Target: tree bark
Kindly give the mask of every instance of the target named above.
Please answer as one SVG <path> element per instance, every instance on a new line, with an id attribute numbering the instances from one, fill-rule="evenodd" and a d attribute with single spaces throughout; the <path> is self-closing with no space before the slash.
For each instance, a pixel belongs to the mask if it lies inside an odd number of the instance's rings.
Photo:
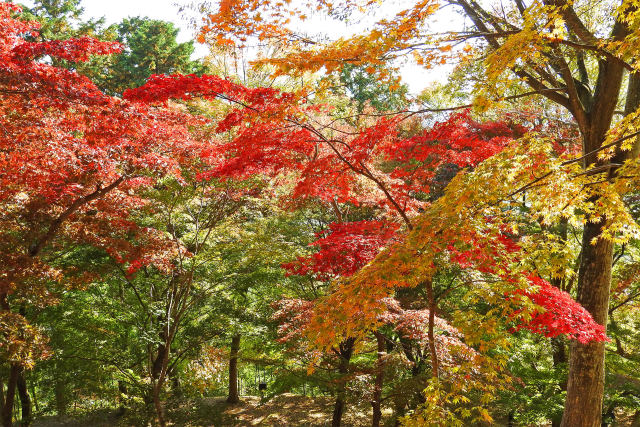
<path id="1" fill-rule="evenodd" d="M 164 341 L 158 345 L 157 353 L 152 365 L 152 378 L 156 380 L 160 377 L 163 371 L 164 361 L 167 357 L 167 352 L 166 339 L 165 334 L 161 332 L 159 337 Z"/>
<path id="2" fill-rule="evenodd" d="M 372 414 L 372 427 L 379 427 L 382 419 L 381 405 L 382 397 L 382 390 L 384 383 L 384 360 L 386 353 L 385 341 L 384 337 L 380 332 L 376 332 L 375 335 L 377 343 L 377 356 L 376 371 L 372 404 L 373 413 Z"/>
<path id="3" fill-rule="evenodd" d="M 5 398 L 2 410 L 2 421 L 3 427 L 12 427 L 13 421 L 13 411 L 15 396 L 19 374 L 20 372 L 20 366 L 14 363 L 10 367 L 9 378 L 7 384 L 7 389 L 5 394 Z"/>
<path id="4" fill-rule="evenodd" d="M 238 382 L 238 352 L 239 354 L 241 336 L 238 334 L 232 337 L 231 345 L 230 349 L 229 372 L 229 391 L 227 399 L 227 403 L 231 403 L 234 404 L 239 403 Z"/>
<path id="5" fill-rule="evenodd" d="M 341 377 L 337 393 L 332 416 L 332 427 L 340 427 L 345 405 L 345 396 L 346 382 L 345 377 L 349 370 L 350 357 L 352 356 L 355 340 L 350 338 L 341 343 L 339 346 L 339 362 L 338 371 Z"/>
<path id="6" fill-rule="evenodd" d="M 566 427 L 600 427 L 602 410 L 602 398 L 604 390 L 604 362 L 605 346 L 603 342 L 593 342 L 586 344 L 572 342 L 571 347 L 567 388 L 567 394 L 561 426 Z M 582 258 L 579 271 L 577 301 L 585 307 L 591 314 L 596 322 L 606 326 L 607 320 L 612 263 L 613 245 L 611 241 L 599 238 L 594 246 L 590 241 L 601 234 L 604 225 L 602 222 L 597 224 L 587 223 L 584 228 L 582 248 Z"/>
<path id="7" fill-rule="evenodd" d="M 604 390 L 604 372 L 605 344 L 597 342 L 585 344 L 573 342 L 570 347 L 569 371 L 565 407 L 561 427 L 597 427 L 601 426 L 602 410 L 602 401 Z M 582 245 L 582 257 L 579 270 L 577 301 L 589 311 L 596 322 L 606 327 L 607 323 L 613 254 L 613 243 L 604 239 L 599 239 L 592 245 L 592 240 L 600 235 L 606 223 L 604 219 L 596 224 L 589 222 L 584 226 Z M 619 63 L 599 63 L 598 83 L 594 97 L 600 108 L 589 111 L 590 124 L 589 132 L 583 132 L 583 151 L 588 154 L 601 147 L 611 123 L 609 112 L 613 113 L 618 97 L 622 74 Z M 630 114 L 640 106 L 640 74 L 632 73 L 629 77 L 624 115 Z M 631 153 L 617 149 L 610 163 L 622 164 L 632 153 L 637 153 L 639 144 L 637 138 Z M 597 154 L 593 153 L 584 160 L 585 168 L 598 163 Z M 615 175 L 615 167 L 609 170 L 607 178 L 612 179 Z"/>
<path id="8" fill-rule="evenodd" d="M 24 368 L 21 368 L 18 376 L 17 383 L 17 388 L 21 403 L 21 427 L 26 427 L 30 426 L 32 419 L 32 404 L 30 396 L 28 392 L 26 380 L 24 376 Z"/>

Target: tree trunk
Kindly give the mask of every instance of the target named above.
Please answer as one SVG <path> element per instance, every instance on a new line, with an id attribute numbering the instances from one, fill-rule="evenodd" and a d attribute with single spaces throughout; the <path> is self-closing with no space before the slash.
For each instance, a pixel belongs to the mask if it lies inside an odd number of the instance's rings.
<path id="1" fill-rule="evenodd" d="M 166 422 L 164 410 L 160 397 L 160 393 L 162 389 L 162 382 L 157 381 L 153 388 L 153 400 L 159 425 L 162 427 L 166 427 Z"/>
<path id="2" fill-rule="evenodd" d="M 227 401 L 227 403 L 231 403 L 234 404 L 239 403 L 238 382 L 238 368 L 237 364 L 238 360 L 238 352 L 239 354 L 241 336 L 238 334 L 232 337 L 231 345 L 230 349 L 229 372 L 229 391 Z"/>
<path id="3" fill-rule="evenodd" d="M 426 284 L 427 295 L 429 308 L 428 329 L 428 334 L 429 348 L 431 359 L 432 378 L 437 380 L 439 376 L 439 364 L 436 347 L 434 330 L 435 318 L 436 304 L 433 293 L 433 285 L 430 279 Z"/>
<path id="4" fill-rule="evenodd" d="M 349 369 L 349 364 L 353 351 L 355 340 L 350 338 L 341 343 L 339 346 L 339 362 L 338 371 L 340 375 L 339 384 L 336 399 L 334 406 L 332 418 L 332 427 L 340 427 L 345 404 L 345 397 L 346 381 L 345 377 Z"/>
<path id="5" fill-rule="evenodd" d="M 157 353 L 156 357 L 153 362 L 152 367 L 152 378 L 157 379 L 161 376 L 163 369 L 164 361 L 167 355 L 167 346 L 165 345 L 166 339 L 164 333 L 160 333 L 160 338 L 164 341 L 158 345 Z"/>
<path id="6" fill-rule="evenodd" d="M 372 418 L 372 427 L 379 427 L 382 419 L 381 405 L 382 397 L 382 390 L 384 382 L 384 360 L 386 353 L 385 341 L 384 337 L 380 332 L 376 332 L 375 335 L 377 343 L 377 355 L 376 372 L 372 404 L 373 409 Z"/>
<path id="7" fill-rule="evenodd" d="M 600 427 L 602 410 L 602 399 L 604 388 L 604 360 L 605 346 L 603 342 L 593 342 L 586 344 L 572 342 L 571 347 L 566 401 L 561 426 L 566 427 Z M 579 271 L 577 301 L 585 307 L 591 314 L 596 322 L 606 326 L 607 321 L 612 263 L 613 245 L 611 241 L 599 238 L 595 244 L 591 244 L 592 240 L 601 234 L 604 225 L 602 222 L 597 224 L 589 223 L 585 224 L 582 246 L 582 258 Z"/>
<path id="8" fill-rule="evenodd" d="M 39 405 L 39 401 L 37 397 L 37 392 L 35 382 L 34 383 L 32 389 L 33 408 L 34 407 L 36 413 L 39 413 L 40 409 Z"/>
<path id="9" fill-rule="evenodd" d="M 21 403 L 21 426 L 26 427 L 30 426 L 32 419 L 32 404 L 30 396 L 28 392 L 26 381 L 24 375 L 24 368 L 21 368 L 18 376 L 17 383 L 17 388 Z"/>
<path id="10" fill-rule="evenodd" d="M 166 378 L 170 351 L 171 344 L 174 336 L 174 330 L 166 331 L 163 329 L 159 335 L 162 341 L 158 348 L 156 357 L 151 367 L 152 385 L 152 397 L 158 420 L 159 426 L 164 427 L 166 424 L 166 419 L 163 404 L 161 400 L 161 393 L 163 389 Z"/>
<path id="11" fill-rule="evenodd" d="M 557 372 L 562 366 L 567 364 L 568 360 L 566 340 L 563 336 L 558 336 L 550 339 L 552 350 L 553 367 Z M 560 427 L 563 414 L 559 411 L 552 414 L 551 423 L 551 427 Z M 563 287 L 564 278 L 552 278 L 551 284 L 560 290 L 564 290 Z M 566 221 L 563 221 L 560 236 L 566 244 L 567 236 L 567 225 Z M 566 377 L 563 377 L 558 384 L 560 389 L 566 392 L 567 388 L 567 381 Z"/>
<path id="12" fill-rule="evenodd" d="M 600 427 L 602 415 L 602 403 L 604 388 L 604 369 L 605 347 L 603 341 L 586 344 L 571 342 L 569 369 L 565 406 L 561 426 L 566 427 Z M 587 309 L 597 323 L 607 326 L 607 322 L 613 255 L 613 245 L 611 241 L 599 239 L 592 245 L 592 240 L 600 235 L 606 222 L 606 218 L 597 223 L 586 222 L 583 233 L 582 250 L 578 279 L 577 301 Z M 581 125 L 585 169 L 601 164 L 596 151 L 600 148 L 610 127 L 620 91 L 623 73 L 620 62 L 599 60 L 598 77 L 592 105 L 587 110 L 588 126 Z M 632 73 L 629 77 L 624 114 L 629 115 L 640 106 L 640 74 Z M 610 160 L 610 164 L 620 164 L 630 157 L 631 152 L 618 149 Z M 612 166 L 606 174 L 606 179 L 611 179 L 615 176 L 616 168 Z M 632 153 L 637 153 L 639 138 L 636 139 Z"/>
<path id="13" fill-rule="evenodd" d="M 182 397 L 183 395 L 182 388 L 179 376 L 174 372 L 174 370 L 169 371 L 169 375 L 171 382 L 171 387 L 173 395 L 177 397 Z"/>
<path id="14" fill-rule="evenodd" d="M 7 383 L 7 389 L 5 394 L 5 398 L 2 410 L 2 421 L 3 427 L 12 427 L 13 421 L 13 412 L 16 388 L 20 371 L 20 366 L 16 364 L 11 364 L 8 382 Z"/>
<path id="15" fill-rule="evenodd" d="M 56 411 L 58 416 L 62 416 L 66 415 L 67 411 L 68 401 L 65 392 L 65 384 L 60 379 L 56 379 L 54 386 L 54 394 L 56 407 Z"/>
<path id="16" fill-rule="evenodd" d="M 123 416 L 126 412 L 126 404 L 127 396 L 128 392 L 126 384 L 122 381 L 118 380 L 117 384 L 118 388 L 118 396 L 117 401 L 119 405 L 117 412 L 117 417 Z"/>

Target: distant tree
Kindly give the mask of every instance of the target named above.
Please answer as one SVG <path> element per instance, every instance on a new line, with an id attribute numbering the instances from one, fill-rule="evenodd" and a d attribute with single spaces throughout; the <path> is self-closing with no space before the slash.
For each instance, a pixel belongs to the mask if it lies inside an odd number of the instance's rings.
<path id="1" fill-rule="evenodd" d="M 83 19 L 84 9 L 81 5 L 81 0 L 35 0 L 33 8 L 24 8 L 23 12 L 24 18 L 36 20 L 40 23 L 40 30 L 37 38 L 41 41 L 59 40 L 86 35 L 99 36 L 100 39 L 105 39 L 104 34 L 99 34 L 104 26 L 105 19 L 101 18 L 94 20 L 87 20 Z"/>
<path id="2" fill-rule="evenodd" d="M 401 85 L 394 83 L 381 82 L 376 74 L 381 71 L 381 67 L 367 66 L 359 66 L 350 64 L 346 64 L 340 72 L 339 79 L 347 93 L 354 100 L 356 104 L 357 111 L 361 113 L 367 104 L 368 105 L 378 111 L 396 111 L 402 109 L 407 103 L 407 97 L 408 89 L 406 85 Z"/>
<path id="3" fill-rule="evenodd" d="M 126 18 L 119 24 L 105 26 L 105 17 L 86 20 L 83 16 L 84 11 L 81 0 L 34 0 L 34 6 L 23 11 L 24 18 L 38 21 L 42 27 L 37 37 L 38 41 L 46 41 L 66 39 L 72 37 L 91 36 L 103 41 L 118 41 L 125 47 L 120 55 L 109 57 L 93 57 L 90 61 L 80 64 L 57 58 L 52 59 L 53 65 L 75 70 L 88 77 L 103 91 L 112 95 L 121 94 L 125 89 L 141 86 L 151 74 L 165 74 L 180 73 L 187 74 L 204 72 L 204 66 L 198 61 L 190 60 L 195 48 L 193 42 L 178 43 L 176 39 L 179 31 L 172 23 L 141 17 Z"/>
<path id="4" fill-rule="evenodd" d="M 125 46 L 123 53 L 112 58 L 112 62 L 107 65 L 108 72 L 103 75 L 95 75 L 101 70 L 95 69 L 90 75 L 102 89 L 109 93 L 120 94 L 126 89 L 140 86 L 153 74 L 169 74 L 180 73 L 185 74 L 200 73 L 204 72 L 204 66 L 198 61 L 192 61 L 191 56 L 194 51 L 193 41 L 178 43 L 176 39 L 179 29 L 172 23 L 140 17 L 126 18 L 116 26 L 117 40 Z"/>

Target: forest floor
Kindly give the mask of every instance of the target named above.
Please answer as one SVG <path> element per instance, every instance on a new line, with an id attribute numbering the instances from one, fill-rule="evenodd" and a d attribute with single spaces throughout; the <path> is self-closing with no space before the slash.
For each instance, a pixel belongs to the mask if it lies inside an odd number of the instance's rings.
<path id="1" fill-rule="evenodd" d="M 259 397 L 243 396 L 240 403 L 235 405 L 227 404 L 224 397 L 208 398 L 196 401 L 183 402 L 173 407 L 169 406 L 167 412 L 170 425 L 175 426 L 193 427 L 208 426 L 216 427 L 275 426 L 282 427 L 331 426 L 333 400 L 328 397 L 309 397 L 285 393 L 261 402 Z M 70 418 L 49 417 L 37 420 L 33 423 L 33 427 L 142 427 L 149 424 L 134 414 L 118 417 L 115 411 L 100 411 L 81 418 Z M 371 410 L 363 411 L 348 405 L 341 424 L 348 427 L 370 426 Z M 389 416 L 391 411 L 383 415 Z"/>

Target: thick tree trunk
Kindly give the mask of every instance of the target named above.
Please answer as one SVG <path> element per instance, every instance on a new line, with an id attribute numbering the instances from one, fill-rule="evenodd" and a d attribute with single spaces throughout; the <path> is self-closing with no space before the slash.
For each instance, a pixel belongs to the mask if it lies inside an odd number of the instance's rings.
<path id="1" fill-rule="evenodd" d="M 372 427 L 379 427 L 382 419 L 381 405 L 382 397 L 382 390 L 384 383 L 384 360 L 386 353 L 385 341 L 384 336 L 380 333 L 376 331 L 375 335 L 377 343 L 377 358 L 375 379 L 372 404 L 373 413 L 372 414 Z"/>
<path id="2" fill-rule="evenodd" d="M 565 408 L 561 426 L 566 427 L 600 427 L 602 410 L 602 399 L 604 388 L 604 360 L 605 346 L 603 342 L 595 342 L 584 344 L 572 342 L 571 349 Z M 582 249 L 582 258 L 579 271 L 577 301 L 585 307 L 591 314 L 596 322 L 606 326 L 607 320 L 612 263 L 613 243 L 604 239 L 598 239 L 595 244 L 591 244 L 592 240 L 601 234 L 603 227 L 602 223 L 595 224 L 587 223 L 584 229 Z"/>
<path id="3" fill-rule="evenodd" d="M 24 368 L 21 368 L 18 376 L 17 383 L 17 388 L 21 403 L 21 427 L 27 427 L 31 425 L 32 417 L 32 404 L 30 396 L 28 392 L 26 381 L 24 375 Z"/>
<path id="4" fill-rule="evenodd" d="M 12 427 L 13 419 L 13 411 L 15 396 L 20 370 L 20 366 L 16 364 L 11 364 L 7 385 L 7 389 L 5 395 L 5 399 L 3 403 L 2 412 L 2 421 L 3 427 Z"/>
<path id="5" fill-rule="evenodd" d="M 567 393 L 561 427 L 597 427 L 601 425 L 604 384 L 604 369 L 605 347 L 604 343 L 596 343 L 583 344 L 574 341 L 570 347 L 569 372 L 567 386 Z M 591 241 L 601 235 L 606 219 L 596 224 L 589 222 L 584 226 L 582 245 L 582 256 L 579 269 L 577 299 L 591 314 L 596 322 L 606 327 L 607 321 L 611 276 L 613 248 L 612 242 L 600 238 L 593 245 Z M 619 62 L 599 60 L 598 77 L 592 103 L 587 110 L 588 123 L 580 123 L 583 140 L 584 163 L 585 169 L 602 164 L 596 152 L 601 146 L 611 125 L 612 119 L 618 100 L 624 70 Z M 640 107 L 640 74 L 632 73 L 629 77 L 624 114 L 628 115 Z M 636 153 L 639 145 L 637 137 L 633 152 L 617 150 L 609 164 L 622 164 L 632 153 Z M 616 175 L 616 166 L 610 168 L 605 177 L 610 180 Z M 618 25 L 614 31 L 624 28 Z"/>
<path id="6" fill-rule="evenodd" d="M 230 349 L 229 372 L 229 391 L 227 399 L 227 403 L 231 403 L 234 404 L 239 402 L 238 381 L 238 352 L 239 354 L 241 336 L 238 334 L 232 337 L 231 345 Z"/>
<path id="7" fill-rule="evenodd" d="M 345 377 L 349 370 L 349 365 L 352 354 L 355 341 L 354 339 L 349 338 L 339 345 L 339 358 L 340 356 L 338 371 L 340 375 L 339 384 L 332 416 L 332 427 L 340 427 L 345 405 L 345 396 L 346 382 Z"/>

